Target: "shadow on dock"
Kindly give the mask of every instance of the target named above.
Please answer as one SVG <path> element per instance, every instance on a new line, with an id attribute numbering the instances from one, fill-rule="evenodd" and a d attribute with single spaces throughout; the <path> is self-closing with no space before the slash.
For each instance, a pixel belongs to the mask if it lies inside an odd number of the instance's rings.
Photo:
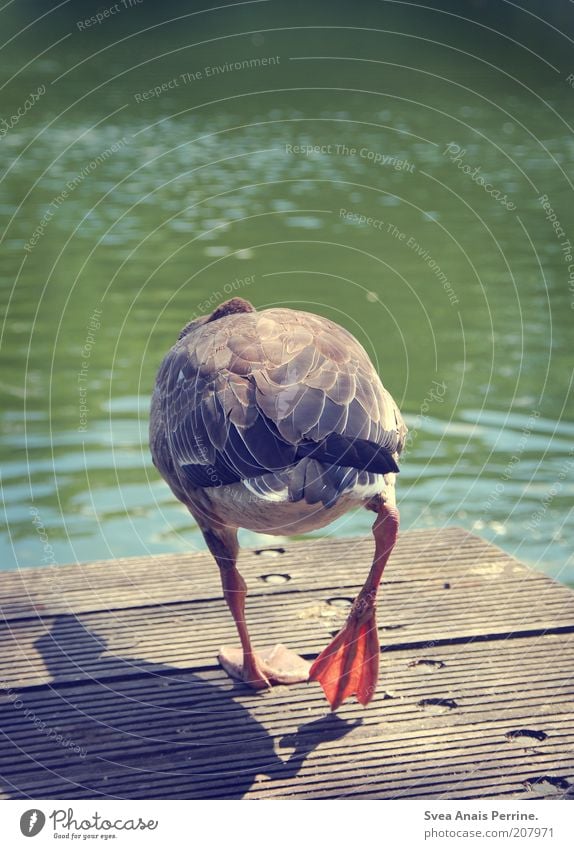
<path id="1" fill-rule="evenodd" d="M 106 642 L 86 628 L 74 614 L 56 617 L 52 630 L 34 643 L 53 679 L 51 684 L 19 691 L 5 688 L 0 713 L 0 789 L 10 798 L 242 798 L 263 776 L 291 782 L 314 746 L 343 737 L 361 722 L 347 723 L 333 714 L 303 725 L 298 732 L 277 740 L 278 749 L 287 746 L 295 750 L 286 761 L 277 756 L 273 737 L 235 697 L 239 691 L 245 696 L 245 686 L 230 682 L 222 687 L 220 675 L 213 683 L 209 675 L 136 660 L 113 657 L 113 677 L 109 676 Z"/>

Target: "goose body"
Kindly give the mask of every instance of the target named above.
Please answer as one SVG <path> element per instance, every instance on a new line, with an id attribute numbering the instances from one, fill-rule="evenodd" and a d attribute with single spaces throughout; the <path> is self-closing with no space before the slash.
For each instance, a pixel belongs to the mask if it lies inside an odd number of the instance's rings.
<path id="1" fill-rule="evenodd" d="M 150 445 L 154 463 L 175 494 L 194 515 L 222 572 L 224 594 L 236 591 L 237 527 L 273 534 L 288 535 L 323 527 L 352 508 L 362 505 L 379 512 L 383 507 L 394 510 L 394 482 L 407 429 L 396 404 L 383 385 L 365 350 L 349 332 L 325 317 L 285 308 L 256 311 L 246 300 L 234 298 L 185 326 L 160 367 L 152 400 L 150 424 Z M 262 662 L 251 663 L 249 638 L 243 637 L 239 663 L 229 662 L 225 668 L 245 678 L 245 665 L 256 687 L 282 678 L 261 672 Z"/>

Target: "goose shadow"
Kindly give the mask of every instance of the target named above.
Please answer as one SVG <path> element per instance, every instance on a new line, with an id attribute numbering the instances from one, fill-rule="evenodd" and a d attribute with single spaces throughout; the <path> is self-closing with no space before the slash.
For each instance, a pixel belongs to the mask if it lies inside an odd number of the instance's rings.
<path id="1" fill-rule="evenodd" d="M 16 799 L 41 798 L 112 798 L 241 799 L 265 776 L 283 786 L 297 775 L 307 756 L 321 743 L 342 737 L 356 726 L 331 715 L 304 724 L 294 733 L 274 737 L 237 697 L 247 695 L 245 686 L 221 678 L 219 672 L 199 672 L 107 654 L 107 641 L 85 627 L 75 615 L 56 616 L 51 629 L 34 643 L 52 679 L 49 684 L 19 689 L 0 689 L 0 781 L 5 797 Z M 275 750 L 294 749 L 287 759 L 280 758 Z"/>

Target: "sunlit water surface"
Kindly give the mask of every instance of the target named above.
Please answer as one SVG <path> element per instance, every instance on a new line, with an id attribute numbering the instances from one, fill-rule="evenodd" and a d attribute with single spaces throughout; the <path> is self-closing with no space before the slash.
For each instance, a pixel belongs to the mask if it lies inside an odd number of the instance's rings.
<path id="1" fill-rule="evenodd" d="M 459 74 L 453 57 L 407 54 L 407 45 L 394 45 L 393 62 L 420 66 L 455 83 L 395 68 L 288 59 L 309 54 L 382 56 L 376 42 L 332 32 L 319 50 L 302 36 L 270 33 L 261 43 L 234 43 L 227 55 L 282 55 L 282 64 L 271 68 L 180 87 L 140 104 L 133 95 L 218 57 L 203 47 L 126 73 L 120 51 L 63 79 L 3 138 L 0 151 L 6 173 L 0 209 L 7 221 L 3 267 L 7 317 L 3 340 L 2 477 L 7 526 L 1 537 L 1 569 L 203 548 L 202 534 L 153 469 L 147 447 L 148 406 L 156 368 L 189 316 L 238 293 L 259 306 L 283 305 L 322 313 L 347 326 L 367 348 L 412 430 L 401 468 L 399 494 L 403 529 L 464 526 L 559 579 L 574 582 L 567 522 L 572 503 L 573 423 L 566 401 L 572 371 L 568 342 L 573 316 L 561 248 L 536 198 L 548 193 L 569 226 L 563 167 L 572 162 L 572 141 L 540 96 L 562 115 L 573 92 L 536 84 L 538 96 L 481 66 Z M 23 73 L 8 102 L 7 111 L 43 80 L 47 85 L 79 60 L 73 48 L 51 53 Z M 511 211 L 469 178 L 443 150 L 453 140 L 517 208 Z M 369 533 L 372 515 L 358 510 L 316 534 L 350 536 Z M 123 76 L 60 115 L 75 99 L 115 74 Z M 303 154 L 291 146 L 323 145 L 323 152 Z M 244 533 L 245 543 L 260 543 L 255 534 Z M 29 245 L 44 217 L 44 232 Z"/>

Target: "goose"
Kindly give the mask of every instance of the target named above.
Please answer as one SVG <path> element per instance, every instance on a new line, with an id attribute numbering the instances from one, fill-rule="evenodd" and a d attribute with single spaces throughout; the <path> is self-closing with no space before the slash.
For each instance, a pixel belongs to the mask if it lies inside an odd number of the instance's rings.
<path id="1" fill-rule="evenodd" d="M 310 680 L 319 683 L 333 711 L 352 695 L 364 706 L 370 702 L 376 689 L 380 651 L 376 618 L 377 589 L 398 534 L 399 518 L 395 496 L 396 465 L 408 433 L 398 407 L 382 383 L 364 348 L 346 329 L 320 315 L 286 308 L 256 309 L 244 298 L 234 297 L 186 325 L 159 368 L 150 411 L 150 446 L 153 463 L 174 494 L 193 515 L 219 568 L 223 594 L 235 622 L 241 647 L 222 646 L 218 659 L 227 673 L 255 689 Z M 374 512 L 374 558 L 368 577 L 351 607 L 345 626 L 311 665 L 282 644 L 265 653 L 254 650 L 245 618 L 247 587 L 237 567 L 239 528 L 274 535 L 300 534 L 323 527 L 350 510 L 361 506 Z"/>

